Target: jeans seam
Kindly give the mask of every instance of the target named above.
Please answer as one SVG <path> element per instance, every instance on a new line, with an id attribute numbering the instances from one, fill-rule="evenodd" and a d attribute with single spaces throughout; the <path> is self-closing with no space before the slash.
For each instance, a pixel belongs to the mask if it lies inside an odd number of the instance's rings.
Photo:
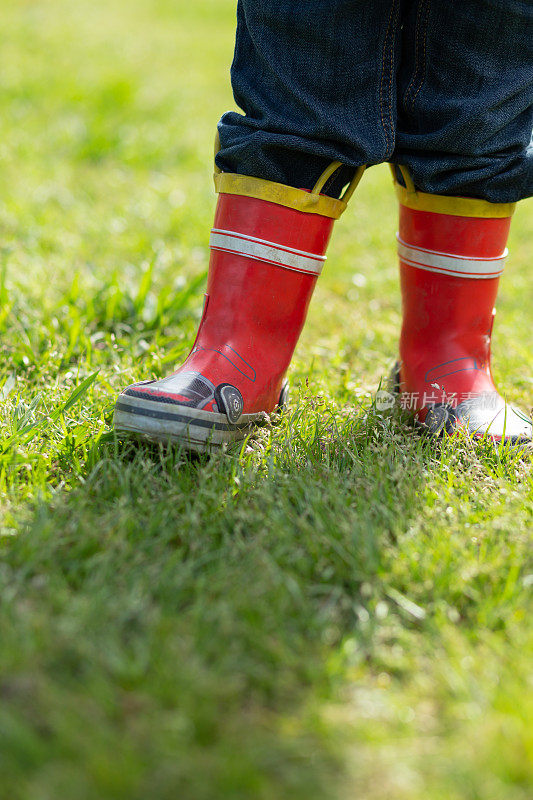
<path id="1" fill-rule="evenodd" d="M 393 94 L 392 89 L 394 66 L 394 54 L 396 42 L 396 37 L 395 33 L 398 20 L 400 7 L 399 0 L 394 0 L 393 6 L 395 7 L 395 13 L 391 38 L 390 59 L 389 86 L 389 117 L 393 148 L 394 146 L 394 123 L 392 114 L 393 108 Z M 392 154 L 392 147 L 390 155 Z"/>
<path id="2" fill-rule="evenodd" d="M 394 30 L 392 33 L 392 41 L 390 51 L 388 50 L 389 36 L 393 19 L 393 15 L 396 8 L 397 0 L 392 0 L 390 11 L 383 47 L 381 63 L 381 73 L 379 99 L 380 115 L 382 126 L 385 136 L 385 142 L 387 154 L 390 148 L 390 136 L 393 139 L 392 111 L 391 106 L 392 99 L 391 95 L 393 58 L 394 46 Z M 389 111 L 390 129 L 387 129 L 387 123 L 384 115 L 383 94 L 383 86 L 385 74 L 385 62 L 387 53 L 390 53 L 389 98 Z"/>
<path id="3" fill-rule="evenodd" d="M 422 88 L 425 80 L 427 63 L 426 54 L 428 25 L 429 17 L 429 10 L 430 0 L 425 0 L 425 12 L 423 25 L 424 27 L 422 56 L 421 62 L 422 66 L 420 80 L 418 87 L 412 98 L 410 106 L 412 111 L 414 111 L 414 105 L 417 97 Z"/>
<path id="4" fill-rule="evenodd" d="M 413 90 L 420 66 L 420 55 L 419 36 L 420 24 L 423 10 L 426 0 L 419 0 L 417 12 L 415 35 L 415 52 L 414 56 L 415 66 L 411 79 L 404 94 L 403 101 L 406 105 L 409 97 Z"/>

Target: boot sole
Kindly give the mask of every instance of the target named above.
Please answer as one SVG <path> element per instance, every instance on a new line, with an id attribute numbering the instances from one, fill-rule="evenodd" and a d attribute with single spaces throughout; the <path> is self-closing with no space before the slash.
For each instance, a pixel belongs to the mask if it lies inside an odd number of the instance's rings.
<path id="1" fill-rule="evenodd" d="M 152 441 L 180 443 L 190 450 L 198 452 L 211 452 L 224 446 L 243 440 L 258 425 L 264 420 L 265 414 L 243 414 L 236 424 L 229 423 L 225 414 L 204 411 L 180 405 L 174 407 L 146 399 L 123 395 L 116 403 L 113 422 L 117 433 L 133 434 Z"/>
<path id="2" fill-rule="evenodd" d="M 520 435 L 503 436 L 490 432 L 490 428 L 484 432 L 477 430 L 463 429 L 475 441 L 480 442 L 487 438 L 491 440 L 495 446 L 504 442 L 509 445 L 516 446 L 522 449 L 533 449 L 533 443 L 531 437 Z M 424 435 L 440 438 L 446 435 L 452 436 L 458 429 L 458 427 L 448 431 L 444 426 L 438 431 L 431 430 L 426 423 L 413 419 L 412 423 L 415 430 Z M 396 361 L 389 376 L 388 385 L 391 393 L 397 395 L 397 403 L 399 402 L 400 392 L 400 370 L 399 363 Z"/>

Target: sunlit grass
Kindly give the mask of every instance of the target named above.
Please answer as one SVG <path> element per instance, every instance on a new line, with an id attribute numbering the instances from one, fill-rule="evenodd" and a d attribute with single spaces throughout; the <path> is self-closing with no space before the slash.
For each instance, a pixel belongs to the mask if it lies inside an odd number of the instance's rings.
<path id="1" fill-rule="evenodd" d="M 377 415 L 371 398 L 395 358 L 400 315 L 395 256 L 395 203 L 386 167 L 369 170 L 337 228 L 290 375 L 294 393 L 280 425 L 261 431 L 240 450 L 191 461 L 178 449 L 117 443 L 108 425 L 115 394 L 130 381 L 166 373 L 187 354 L 200 315 L 214 202 L 211 155 L 216 120 L 232 103 L 227 71 L 232 55 L 234 4 L 220 0 L 196 1 L 3 2 L 0 110 L 0 331 L 3 357 L 0 366 L 0 796 L 16 800 L 139 798 L 207 800 L 353 799 L 390 800 L 526 800 L 531 796 L 533 749 L 530 667 L 533 648 L 531 625 L 533 486 L 530 455 L 461 440 L 437 442 L 415 436 L 397 415 Z M 516 213 L 495 333 L 495 373 L 509 397 L 531 411 L 533 386 L 531 347 L 531 204 L 523 204 Z"/>

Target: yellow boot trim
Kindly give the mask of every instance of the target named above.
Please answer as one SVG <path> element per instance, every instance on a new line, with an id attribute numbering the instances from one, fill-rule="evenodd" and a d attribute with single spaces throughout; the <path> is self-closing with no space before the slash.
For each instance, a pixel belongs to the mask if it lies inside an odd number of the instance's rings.
<path id="1" fill-rule="evenodd" d="M 337 199 L 320 193 L 327 181 L 343 163 L 334 160 L 324 171 L 310 192 L 274 182 L 243 175 L 230 173 L 222 173 L 215 164 L 214 184 L 216 192 L 256 198 L 294 209 L 306 213 L 312 213 L 331 218 L 338 219 L 344 211 L 364 172 L 366 165 L 358 167 L 352 180 L 341 198 Z M 215 157 L 220 149 L 220 140 L 218 130 L 215 137 L 214 153 Z"/>
<path id="2" fill-rule="evenodd" d="M 354 178 L 342 199 L 338 199 L 320 194 L 316 191 L 309 192 L 282 184 L 248 176 L 230 173 L 214 173 L 215 190 L 219 193 L 224 193 L 256 198 L 294 209 L 306 213 L 312 213 L 331 218 L 338 219 L 347 207 L 347 201 L 357 186 Z M 364 166 L 357 171 L 356 179 L 360 179 Z"/>
<path id="3" fill-rule="evenodd" d="M 503 218 L 512 216 L 516 207 L 516 203 L 504 203 L 498 204 L 475 198 L 457 197 L 424 193 L 417 191 L 408 170 L 402 166 L 398 166 L 406 184 L 405 188 L 397 182 L 393 165 L 391 164 L 396 195 L 401 204 L 412 209 L 450 215 L 478 218 Z"/>
<path id="4" fill-rule="evenodd" d="M 296 188 L 273 182 L 242 175 L 230 173 L 219 173 L 214 175 L 215 189 L 217 193 L 232 194 L 260 199 L 307 213 L 312 213 L 336 219 L 340 217 L 346 208 L 346 203 L 340 200 L 323 195 L 317 195 Z"/>

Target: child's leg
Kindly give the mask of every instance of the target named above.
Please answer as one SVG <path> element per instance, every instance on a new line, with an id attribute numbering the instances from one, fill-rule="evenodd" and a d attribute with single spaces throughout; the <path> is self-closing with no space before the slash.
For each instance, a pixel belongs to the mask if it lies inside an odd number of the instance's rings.
<path id="1" fill-rule="evenodd" d="M 506 242 L 514 202 L 531 194 L 533 186 L 533 150 L 530 145 L 533 116 L 533 5 L 512 0 L 475 0 L 463 4 L 437 0 L 415 2 L 405 22 L 403 56 L 399 77 L 399 119 L 395 163 L 408 167 L 398 189 L 401 204 L 399 242 L 404 319 L 400 343 L 400 385 L 405 406 L 419 411 L 419 417 L 434 429 L 465 427 L 471 432 L 516 440 L 531 440 L 531 421 L 519 411 L 509 407 L 495 389 L 490 368 L 490 342 L 496 293 L 506 254 Z"/>
<path id="2" fill-rule="evenodd" d="M 402 58 L 398 79 L 398 131 L 394 162 L 407 165 L 417 188 L 426 193 L 480 198 L 493 203 L 515 202 L 533 194 L 533 147 L 531 143 L 533 123 L 533 4 L 519 0 L 471 0 L 461 3 L 444 0 L 419 0 L 410 6 L 404 25 Z"/>
<path id="3" fill-rule="evenodd" d="M 223 171 L 249 175 L 309 190 L 328 163 L 335 159 L 352 168 L 386 161 L 394 150 L 396 119 L 396 73 L 399 48 L 399 0 L 260 0 L 240 0 L 234 62 L 232 68 L 232 83 L 236 102 L 245 113 L 228 112 L 218 125 L 222 147 L 216 162 Z M 347 175 L 346 171 L 327 188 L 328 193 L 338 195 Z"/>
<path id="4" fill-rule="evenodd" d="M 333 222 L 346 206 L 338 198 L 344 185 L 360 172 L 363 164 L 382 161 L 393 151 L 395 120 L 395 65 L 399 26 L 399 0 L 321 0 L 311 3 L 300 0 L 240 0 L 235 58 L 231 74 L 235 96 L 245 114 L 226 113 L 219 126 L 221 149 L 217 156 L 216 187 L 220 194 L 211 240 L 211 257 L 204 313 L 194 346 L 184 365 L 169 377 L 128 387 L 119 398 L 115 414 L 115 427 L 160 439 L 177 439 L 194 448 L 203 449 L 244 437 L 251 424 L 283 400 L 283 380 L 304 321 L 315 283 L 322 267 Z"/>
<path id="5" fill-rule="evenodd" d="M 128 387 L 118 399 L 115 416 L 116 427 L 160 439 L 177 439 L 194 448 L 203 449 L 244 437 L 252 424 L 283 400 L 283 380 L 299 336 L 317 277 L 322 267 L 333 222 L 346 206 L 338 198 L 344 185 L 360 172 L 363 164 L 382 161 L 393 151 L 395 122 L 395 65 L 399 26 L 399 0 L 317 0 L 311 3 L 300 0 L 239 0 L 235 61 L 231 72 L 235 96 L 245 114 L 226 113 L 219 126 L 221 149 L 215 160 L 220 171 L 215 180 L 220 195 L 211 238 L 211 256 L 204 313 L 194 346 L 184 365 L 169 377 Z"/>

